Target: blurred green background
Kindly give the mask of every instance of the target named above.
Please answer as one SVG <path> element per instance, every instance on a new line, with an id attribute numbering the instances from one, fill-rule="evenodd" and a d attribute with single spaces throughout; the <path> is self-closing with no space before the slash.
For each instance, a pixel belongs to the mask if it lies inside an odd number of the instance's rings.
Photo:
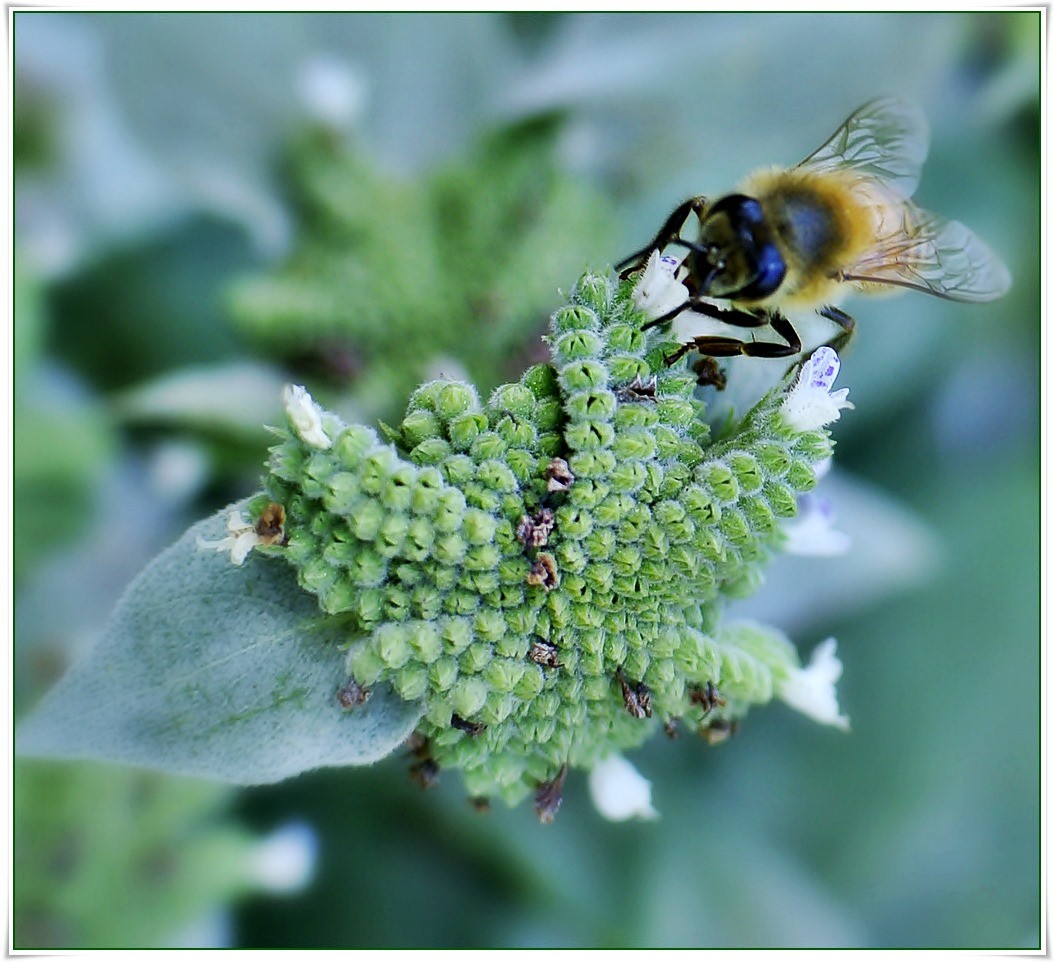
<path id="1" fill-rule="evenodd" d="M 455 775 L 421 794 L 397 757 L 369 769 L 322 772 L 245 792 L 98 765 L 16 765 L 14 935 L 16 947 L 187 945 L 338 947 L 427 946 L 859 946 L 1036 947 L 1039 943 L 1039 13 L 1008 12 L 942 14 L 15 14 L 15 714 L 19 716 L 96 636 L 126 582 L 189 523 L 256 488 L 283 381 L 295 379 L 349 419 L 393 419 L 417 382 L 444 372 L 492 388 L 542 356 L 544 321 L 583 267 L 608 264 L 641 244 L 682 198 L 727 191 L 753 166 L 801 160 L 862 102 L 888 92 L 918 100 L 931 120 L 934 140 L 917 201 L 972 226 L 1008 261 L 1016 281 L 1008 298 L 968 307 L 918 295 L 849 303 L 860 325 L 839 377 L 858 406 L 836 425 L 837 465 L 823 485 L 854 548 L 841 559 L 778 558 L 762 591 L 739 609 L 787 629 L 803 651 L 834 634 L 846 669 L 838 691 L 853 734 L 815 727 L 778 705 L 753 713 L 737 737 L 717 749 L 689 740 L 654 740 L 631 759 L 653 783 L 660 822 L 610 825 L 591 808 L 583 775 L 572 773 L 557 823 L 540 827 L 531 809 L 472 811 Z M 291 825 L 293 841 L 265 866 L 266 836 Z"/>

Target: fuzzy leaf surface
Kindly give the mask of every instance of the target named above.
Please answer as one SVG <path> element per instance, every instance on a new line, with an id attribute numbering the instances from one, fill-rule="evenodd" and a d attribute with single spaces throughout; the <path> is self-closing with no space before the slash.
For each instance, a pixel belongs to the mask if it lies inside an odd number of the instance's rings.
<path id="1" fill-rule="evenodd" d="M 244 785 L 272 783 L 317 767 L 368 764 L 388 755 L 411 733 L 420 715 L 420 709 L 379 687 L 363 706 L 344 712 L 335 698 L 345 674 L 342 640 L 320 617 L 315 598 L 298 587 L 292 570 L 251 553 L 241 568 L 232 564 L 226 552 L 199 549 L 197 538 L 222 539 L 230 510 L 245 509 L 244 500 L 191 527 L 176 543 L 156 558 L 129 587 L 98 643 L 48 693 L 21 726 L 17 738 L 18 754 L 58 758 L 94 758 Z"/>

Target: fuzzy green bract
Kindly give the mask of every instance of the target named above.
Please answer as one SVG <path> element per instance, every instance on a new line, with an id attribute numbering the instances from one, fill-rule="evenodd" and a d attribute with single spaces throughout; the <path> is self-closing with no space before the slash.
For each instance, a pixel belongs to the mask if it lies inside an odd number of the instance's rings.
<path id="1" fill-rule="evenodd" d="M 417 753 L 440 767 L 461 769 L 468 793 L 515 803 L 557 777 L 565 764 L 589 768 L 606 754 L 638 745 L 666 723 L 691 729 L 724 724 L 772 696 L 775 686 L 799 665 L 795 649 L 777 632 L 758 626 L 721 626 L 722 597 L 747 594 L 759 585 L 761 563 L 779 536 L 779 520 L 795 515 L 797 495 L 815 484 L 814 466 L 832 452 L 827 431 L 796 432 L 779 415 L 780 389 L 765 398 L 726 437 L 714 442 L 685 366 L 664 367 L 662 346 L 649 341 L 630 299 L 631 283 L 587 273 L 551 322 L 552 364 L 539 364 L 483 402 L 470 385 L 451 381 L 430 382 L 414 392 L 403 421 L 382 440 L 374 430 L 322 417 L 333 446 L 321 451 L 304 443 L 292 429 L 272 451 L 264 494 L 249 505 L 254 518 L 273 500 L 287 510 L 287 544 L 258 549 L 295 567 L 298 581 L 342 629 L 348 674 L 365 690 L 383 684 L 422 708 Z M 570 484 L 551 484 L 554 458 L 564 459 L 574 479 Z M 716 705 L 704 696 L 709 681 L 726 702 Z M 551 525 L 541 523 L 545 507 L 553 512 Z"/>

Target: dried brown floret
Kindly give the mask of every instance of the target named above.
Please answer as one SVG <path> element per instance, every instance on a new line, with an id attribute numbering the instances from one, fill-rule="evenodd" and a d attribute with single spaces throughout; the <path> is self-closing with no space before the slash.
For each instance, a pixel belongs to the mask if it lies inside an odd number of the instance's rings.
<path id="1" fill-rule="evenodd" d="M 575 478 L 569 467 L 567 461 L 562 458 L 554 457 L 546 468 L 545 475 L 547 482 L 547 490 L 551 492 L 566 492 L 574 482 Z"/>
<path id="2" fill-rule="evenodd" d="M 254 529 L 261 545 L 283 544 L 285 540 L 285 510 L 282 504 L 273 502 L 268 504 L 256 522 Z"/>
<path id="3" fill-rule="evenodd" d="M 689 699 L 692 704 L 701 706 L 706 715 L 716 707 L 724 707 L 727 703 L 725 698 L 721 696 L 718 690 L 711 681 L 707 681 L 705 686 L 691 686 L 688 690 Z"/>
<path id="4" fill-rule="evenodd" d="M 617 673 L 617 678 L 621 687 L 624 703 L 627 710 L 634 717 L 641 719 L 652 716 L 652 701 L 650 689 L 642 683 L 627 681 L 620 668 Z"/>
<path id="5" fill-rule="evenodd" d="M 516 529 L 516 538 L 528 548 L 535 548 L 545 546 L 555 525 L 555 516 L 551 509 L 544 507 L 536 511 L 533 516 L 523 515 Z"/>
<path id="6" fill-rule="evenodd" d="M 544 667 L 553 668 L 560 668 L 561 664 L 558 659 L 558 649 L 550 642 L 540 638 L 536 638 L 532 643 L 528 656 L 531 660 Z"/>
<path id="7" fill-rule="evenodd" d="M 539 819 L 543 824 L 551 823 L 558 811 L 562 802 L 563 787 L 567 771 L 567 764 L 565 763 L 555 778 L 550 781 L 542 783 L 536 789 L 534 806 Z"/>
<path id="8" fill-rule="evenodd" d="M 343 709 L 350 710 L 365 703 L 371 695 L 370 689 L 360 686 L 353 678 L 349 678 L 337 693 L 337 701 Z"/>
<path id="9" fill-rule="evenodd" d="M 526 578 L 527 584 L 541 587 L 548 592 L 552 590 L 559 585 L 558 571 L 555 559 L 552 555 L 543 552 L 539 554 Z"/>
<path id="10" fill-rule="evenodd" d="M 646 381 L 642 381 L 638 373 L 631 383 L 616 390 L 617 400 L 624 402 L 654 402 L 656 398 L 656 390 L 657 380 L 654 375 Z"/>

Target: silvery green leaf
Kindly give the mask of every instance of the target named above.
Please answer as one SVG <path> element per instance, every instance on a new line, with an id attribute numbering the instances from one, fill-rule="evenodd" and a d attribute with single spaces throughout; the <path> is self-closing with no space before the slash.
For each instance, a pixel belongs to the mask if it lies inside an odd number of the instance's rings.
<path id="1" fill-rule="evenodd" d="M 277 369 L 259 362 L 239 361 L 225 364 L 192 367 L 170 372 L 123 392 L 114 402 L 117 415 L 134 422 L 157 422 L 195 427 L 230 436 L 256 438 L 265 434 L 262 423 L 280 423 L 282 412 L 279 399 L 287 378 Z"/>
<path id="2" fill-rule="evenodd" d="M 18 730 L 16 748 L 21 755 L 61 758 L 95 758 L 240 784 L 268 784 L 319 767 L 371 763 L 389 754 L 412 732 L 420 713 L 415 707 L 378 688 L 363 706 L 344 712 L 335 697 L 345 675 L 341 638 L 321 622 L 314 598 L 298 587 L 292 570 L 280 561 L 251 554 L 240 568 L 232 564 L 226 552 L 198 548 L 197 538 L 221 540 L 230 511 L 246 508 L 240 502 L 194 526 L 149 565 L 129 587 L 99 642 L 42 700 Z"/>

